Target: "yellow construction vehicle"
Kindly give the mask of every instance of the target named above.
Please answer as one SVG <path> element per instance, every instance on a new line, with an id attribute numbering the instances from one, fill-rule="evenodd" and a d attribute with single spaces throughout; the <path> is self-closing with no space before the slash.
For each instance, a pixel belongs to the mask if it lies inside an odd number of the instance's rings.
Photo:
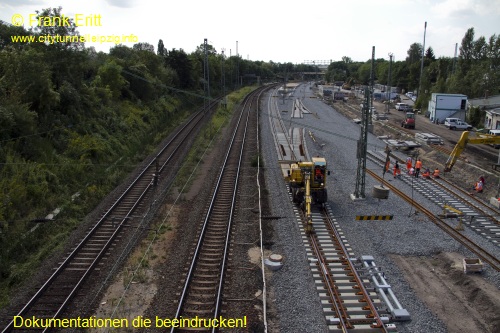
<path id="1" fill-rule="evenodd" d="M 290 191 L 292 195 L 293 202 L 299 204 L 306 216 L 307 221 L 306 230 L 307 233 L 312 232 L 312 227 L 311 206 L 313 203 L 320 204 L 324 204 L 327 200 L 326 177 L 331 173 L 327 170 L 327 166 L 325 158 L 315 157 L 310 161 L 304 162 L 300 161 L 295 163 L 290 164 L 290 169 L 288 170 L 286 179 L 289 183 Z"/>
<path id="2" fill-rule="evenodd" d="M 498 136 L 487 134 L 483 134 L 477 133 L 475 138 L 469 138 L 469 131 L 464 131 L 461 136 L 459 140 L 451 153 L 446 163 L 444 171 L 446 172 L 450 172 L 456 161 L 465 148 L 467 144 L 492 144 L 496 145 L 500 144 L 500 136 Z"/>
<path id="3" fill-rule="evenodd" d="M 304 203 L 306 192 L 306 187 L 310 187 L 311 202 L 319 204 L 325 203 L 327 200 L 326 177 L 329 173 L 326 168 L 327 168 L 326 160 L 321 157 L 313 157 L 311 161 L 302 162 L 302 161 L 291 163 L 290 168 L 287 173 L 289 175 L 285 178 L 289 183 L 290 191 L 292 194 L 293 202 L 301 204 Z"/>
<path id="4" fill-rule="evenodd" d="M 342 85 L 342 89 L 347 90 L 351 90 L 351 84 L 353 79 L 352 78 L 348 78 L 350 79 L 345 83 Z"/>

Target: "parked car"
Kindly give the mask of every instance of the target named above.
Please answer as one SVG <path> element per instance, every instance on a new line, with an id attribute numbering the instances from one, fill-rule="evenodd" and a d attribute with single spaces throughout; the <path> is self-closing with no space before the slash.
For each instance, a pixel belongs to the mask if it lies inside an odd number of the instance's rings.
<path id="1" fill-rule="evenodd" d="M 461 130 L 465 130 L 469 131 L 472 130 L 473 127 L 467 123 L 460 120 L 459 121 L 453 122 L 446 122 L 445 120 L 445 126 L 449 128 L 450 130 L 454 130 L 458 129 Z"/>
<path id="2" fill-rule="evenodd" d="M 411 108 L 408 104 L 404 103 L 397 103 L 395 107 L 397 109 L 395 110 L 402 111 L 406 111 L 411 109 Z"/>
<path id="3" fill-rule="evenodd" d="M 445 118 L 444 122 L 443 123 L 446 127 L 450 127 L 450 125 L 454 124 L 459 121 L 461 121 L 461 119 L 459 118 L 453 118 L 449 117 L 451 118 Z"/>
<path id="4" fill-rule="evenodd" d="M 500 136 L 500 130 L 496 129 L 492 129 L 494 130 L 490 130 L 489 129 L 488 134 L 498 136 Z M 497 149 L 499 149 L 500 147 L 500 145 L 498 144 L 489 144 L 492 146 Z"/>

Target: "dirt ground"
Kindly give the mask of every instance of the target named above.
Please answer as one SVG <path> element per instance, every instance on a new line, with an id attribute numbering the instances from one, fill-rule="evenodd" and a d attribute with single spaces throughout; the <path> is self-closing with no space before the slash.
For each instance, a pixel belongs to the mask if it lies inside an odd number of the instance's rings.
<path id="1" fill-rule="evenodd" d="M 450 333 L 461 332 L 500 332 L 500 294 L 497 288 L 483 279 L 480 275 L 463 273 L 462 255 L 455 253 L 440 253 L 432 257 L 405 257 L 394 255 L 390 256 L 404 273 L 406 280 L 419 298 L 445 323 Z"/>
<path id="2" fill-rule="evenodd" d="M 173 202 L 180 195 L 180 203 L 175 205 L 167 204 L 162 207 L 162 211 L 158 214 L 159 218 L 154 222 L 157 227 L 164 222 L 163 230 L 152 244 L 150 236 L 144 240 L 131 255 L 125 266 L 108 288 L 99 305 L 94 315 L 99 318 L 127 318 L 130 324 L 133 319 L 144 314 L 153 301 L 158 288 L 158 281 L 166 279 L 166 276 L 158 276 L 159 268 L 164 262 L 167 256 L 172 255 L 175 250 L 173 246 L 179 223 L 182 223 L 182 219 L 179 215 L 182 210 L 181 204 L 190 202 L 200 190 L 203 183 L 202 181 L 193 181 L 187 193 L 179 194 L 179 189 L 175 188 L 171 196 Z M 204 163 L 200 167 L 196 175 L 197 180 L 205 179 L 210 171 L 211 163 Z M 217 150 L 213 150 L 206 158 L 207 161 L 213 161 Z M 93 333 L 103 332 L 102 330 L 95 329 L 88 332 Z M 137 332 L 137 329 L 128 328 L 129 332 Z M 166 215 L 169 219 L 163 220 Z M 148 248 L 151 242 L 152 248 Z"/>
<path id="3" fill-rule="evenodd" d="M 128 260 L 124 268 L 118 275 L 115 280 L 108 288 L 95 314 L 99 318 L 126 318 L 131 324 L 133 319 L 144 314 L 152 301 L 157 291 L 157 280 L 167 278 L 164 276 L 155 276 L 156 269 L 157 265 L 161 265 L 171 250 L 171 245 L 174 239 L 176 229 L 179 222 L 178 215 L 179 207 L 166 204 L 160 216 L 169 216 L 166 226 L 163 233 L 157 235 L 157 239 L 152 243 L 149 237 L 142 242 L 140 246 L 136 249 Z M 97 333 L 103 331 L 98 329 L 91 329 L 90 333 Z M 152 247 L 148 248 L 151 243 Z"/>

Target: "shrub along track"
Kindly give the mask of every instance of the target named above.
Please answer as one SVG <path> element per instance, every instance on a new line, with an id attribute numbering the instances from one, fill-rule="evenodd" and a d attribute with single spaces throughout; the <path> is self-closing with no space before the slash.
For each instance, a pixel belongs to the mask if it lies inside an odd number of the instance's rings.
<path id="1" fill-rule="evenodd" d="M 196 113 L 180 128 L 172 135 L 170 139 L 153 159 L 143 167 L 126 188 L 110 206 L 105 210 L 83 238 L 79 240 L 46 281 L 42 283 L 35 294 L 19 309 L 13 309 L 7 317 L 2 319 L 2 326 L 6 325 L 2 332 L 10 332 L 13 327 L 12 319 L 14 315 L 29 317 L 35 316 L 39 318 L 58 318 L 72 311 L 67 308 L 77 309 L 88 304 L 90 295 L 94 303 L 97 297 L 95 287 L 101 285 L 103 278 L 105 282 L 118 266 L 116 263 L 121 262 L 127 255 L 148 226 L 152 216 L 157 208 L 155 203 L 158 199 L 160 194 L 158 189 L 161 185 L 168 188 L 176 170 L 175 166 L 188 150 L 192 140 L 193 134 L 197 133 L 206 119 L 204 110 L 200 110 Z M 210 107 L 211 111 L 218 102 L 214 102 Z M 80 311 L 76 316 L 83 316 Z"/>

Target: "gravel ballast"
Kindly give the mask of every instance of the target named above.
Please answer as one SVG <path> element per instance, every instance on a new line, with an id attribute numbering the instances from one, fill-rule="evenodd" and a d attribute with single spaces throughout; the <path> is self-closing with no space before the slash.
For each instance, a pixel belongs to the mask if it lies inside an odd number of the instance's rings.
<path id="1" fill-rule="evenodd" d="M 351 201 L 351 195 L 355 190 L 357 162 L 356 155 L 357 142 L 360 136 L 360 126 L 317 99 L 307 97 L 312 96 L 309 84 L 298 86 L 293 97 L 277 101 L 280 110 L 291 110 L 294 98 L 303 98 L 304 105 L 318 117 L 309 114 L 300 119 L 296 118 L 290 119 L 290 112 L 283 114 L 285 124 L 304 128 L 313 132 L 317 143 L 306 137 L 310 156 L 324 156 L 332 173 L 327 184 L 330 205 L 356 257 L 372 255 L 378 267 L 381 267 L 398 300 L 411 316 L 411 321 L 397 324 L 398 332 L 447 332 L 447 327 L 420 299 L 406 281 L 403 274 L 389 255 L 416 256 L 432 256 L 442 252 L 454 252 L 471 257 L 470 252 L 435 225 L 425 216 L 402 199 L 390 192 L 388 200 L 380 200 L 372 197 L 371 191 L 377 183 L 366 174 L 365 200 Z M 275 295 L 279 319 L 280 332 L 322 332 L 327 330 L 319 299 L 315 291 L 299 232 L 292 216 L 291 206 L 277 161 L 275 148 L 269 124 L 267 103 L 262 105 L 261 136 L 262 152 L 266 167 L 266 180 L 272 202 L 273 215 L 288 217 L 274 222 L 275 234 L 273 252 L 283 254 L 286 260 L 283 270 L 273 273 L 271 282 Z M 466 228 L 465 234 L 492 253 L 498 253 L 498 247 Z M 355 215 L 393 215 L 393 221 L 355 221 Z M 414 191 L 413 198 L 437 214 L 441 213 L 441 208 Z M 488 267 L 482 275 L 496 286 L 500 287 L 500 274 Z M 386 144 L 369 133 L 368 150 L 384 150 Z M 386 174 L 386 179 L 390 178 L 391 183 L 407 194 L 412 195 L 411 187 L 399 180 L 392 180 L 392 174 Z M 367 167 L 382 175 L 381 167 L 368 160 Z"/>

